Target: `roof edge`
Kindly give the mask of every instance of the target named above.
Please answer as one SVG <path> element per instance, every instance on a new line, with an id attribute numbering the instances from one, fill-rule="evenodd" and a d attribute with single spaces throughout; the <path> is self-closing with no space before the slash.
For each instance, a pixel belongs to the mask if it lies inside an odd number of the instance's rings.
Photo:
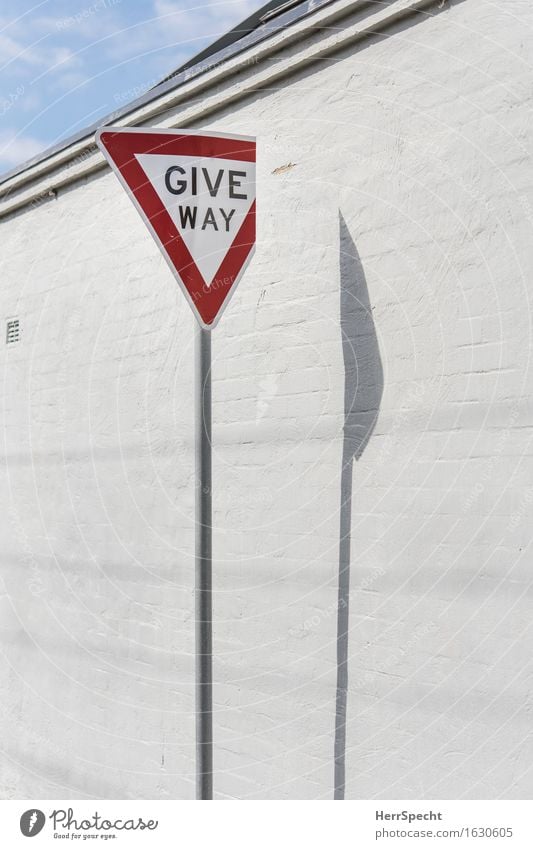
<path id="1" fill-rule="evenodd" d="M 0 187 L 7 181 L 41 163 L 80 141 L 89 137 L 100 127 L 113 123 L 127 117 L 138 109 L 156 100 L 163 95 L 178 88 L 187 82 L 209 72 L 213 67 L 221 65 L 250 47 L 267 39 L 279 31 L 325 7 L 333 4 L 337 0 L 297 0 L 298 5 L 285 12 L 281 11 L 270 24 L 266 22 L 252 29 L 245 30 L 249 22 L 266 13 L 270 10 L 275 11 L 276 7 L 272 2 L 266 4 L 230 31 L 216 40 L 212 45 L 199 53 L 142 95 L 122 107 L 107 114 L 92 124 L 53 145 L 26 161 L 6 172 L 0 173 Z M 227 37 L 244 30 L 244 35 L 227 45 L 222 44 Z M 213 52 L 219 42 L 223 46 Z M 355 5 L 363 0 L 354 0 Z"/>
<path id="2" fill-rule="evenodd" d="M 157 119 L 161 127 L 190 127 L 211 113 L 299 70 L 360 40 L 376 36 L 393 24 L 418 13 L 433 17 L 445 10 L 440 0 L 327 0 L 316 7 L 316 0 L 306 0 L 305 7 L 311 10 L 304 16 L 299 16 L 290 27 L 283 25 L 263 38 L 244 47 L 227 59 L 214 61 L 191 79 L 184 76 L 185 71 L 162 88 L 158 86 L 149 98 L 142 97 L 129 106 L 124 117 L 130 117 L 122 126 L 142 126 Z M 56 195 L 58 189 L 106 167 L 105 159 L 97 150 L 94 137 L 97 128 L 104 125 L 108 117 L 34 161 L 28 162 L 13 174 L 5 175 L 0 186 L 0 219 L 22 207 L 36 204 Z M 215 85 L 229 80 L 227 90 L 209 94 L 209 89 Z M 344 26 L 331 26 L 334 22 L 343 20 L 352 14 L 354 21 Z M 280 56 L 279 62 L 266 64 L 262 60 L 276 53 Z M 285 49 L 301 43 L 301 49 L 286 53 Z M 164 117 L 172 108 L 174 113 L 165 122 Z M 181 103 L 183 107 L 178 115 L 176 109 Z M 434 13 L 427 9 L 432 6 L 437 7 Z"/>

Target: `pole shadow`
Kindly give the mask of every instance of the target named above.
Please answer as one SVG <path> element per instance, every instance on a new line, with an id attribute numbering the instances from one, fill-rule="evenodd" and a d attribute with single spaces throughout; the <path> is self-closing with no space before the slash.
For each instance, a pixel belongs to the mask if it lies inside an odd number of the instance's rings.
<path id="1" fill-rule="evenodd" d="M 334 755 L 334 799 L 341 800 L 345 798 L 346 770 L 346 729 L 348 685 L 349 621 L 351 542 L 352 490 L 353 462 L 360 459 L 371 437 L 378 417 L 383 391 L 383 369 L 364 270 L 357 250 L 341 212 L 339 212 L 340 294 L 340 323 L 344 368 L 344 419 L 341 473 L 337 632 L 337 674 Z"/>

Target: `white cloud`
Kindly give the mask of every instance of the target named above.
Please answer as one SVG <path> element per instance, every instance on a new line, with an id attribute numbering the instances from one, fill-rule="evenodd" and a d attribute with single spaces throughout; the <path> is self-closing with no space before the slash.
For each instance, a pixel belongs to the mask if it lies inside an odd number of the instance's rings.
<path id="1" fill-rule="evenodd" d="M 14 61 L 21 62 L 34 66 L 42 64 L 42 58 L 39 51 L 30 46 L 24 46 L 23 43 L 15 39 L 4 33 L 0 32 L 0 54 L 1 70 Z"/>
<path id="2" fill-rule="evenodd" d="M 140 57 L 149 58 L 152 67 L 163 54 L 166 58 L 165 65 L 166 71 L 175 69 L 184 61 L 235 26 L 261 5 L 255 0 L 227 0 L 196 2 L 192 0 L 153 0 L 153 13 L 144 21 L 137 21 L 135 25 L 123 31 L 123 37 L 109 45 L 109 55 L 118 60 Z M 175 58 L 169 62 L 168 58 L 171 50 Z"/>
<path id="3" fill-rule="evenodd" d="M 176 36 L 183 39 L 194 37 L 210 36 L 216 38 L 235 26 L 247 17 L 261 5 L 254 0 L 219 0 L 219 2 L 203 2 L 197 3 L 180 0 L 154 0 L 154 12 L 158 20 L 159 27 L 163 30 L 171 28 Z"/>
<path id="4" fill-rule="evenodd" d="M 63 71 L 52 78 L 49 88 L 55 91 L 64 92 L 74 91 L 91 80 L 90 76 L 82 70 L 74 70 L 70 71 Z"/>
<path id="5" fill-rule="evenodd" d="M 35 69 L 41 68 L 47 71 L 61 65 L 78 64 L 79 60 L 75 53 L 68 47 L 47 43 L 47 36 L 42 36 L 25 45 L 21 40 L 11 36 L 2 31 L 2 26 L 6 29 L 5 22 L 0 19 L 0 70 L 4 71 L 9 65 L 11 71 L 20 70 L 21 66 L 25 65 Z"/>
<path id="6" fill-rule="evenodd" d="M 182 2 L 182 0 L 154 0 L 154 9 L 156 16 L 162 19 L 162 23 L 166 25 L 174 21 L 179 27 L 183 18 L 183 10 L 187 13 L 193 27 L 198 28 L 194 21 L 204 20 L 208 19 L 214 22 L 219 22 L 227 28 L 235 25 L 248 16 L 262 5 L 254 0 L 221 0 L 196 3 L 192 2 Z"/>
<path id="7" fill-rule="evenodd" d="M 18 134 L 16 130 L 12 129 L 0 131 L 0 165 L 4 170 L 19 163 L 30 159 L 44 149 L 48 144 L 32 137 Z"/>

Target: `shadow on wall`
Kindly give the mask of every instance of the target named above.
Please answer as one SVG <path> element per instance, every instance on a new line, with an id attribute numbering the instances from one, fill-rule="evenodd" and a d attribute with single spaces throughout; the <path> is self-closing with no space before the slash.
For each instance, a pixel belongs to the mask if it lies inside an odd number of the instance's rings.
<path id="1" fill-rule="evenodd" d="M 340 290 L 340 323 L 345 376 L 344 393 L 344 422 L 341 479 L 337 631 L 337 679 L 334 752 L 334 799 L 345 799 L 346 726 L 348 681 L 351 524 L 352 506 L 352 481 L 353 461 L 360 459 L 373 432 L 379 412 L 383 391 L 383 369 L 364 271 L 355 245 L 342 214 L 339 210 Z"/>

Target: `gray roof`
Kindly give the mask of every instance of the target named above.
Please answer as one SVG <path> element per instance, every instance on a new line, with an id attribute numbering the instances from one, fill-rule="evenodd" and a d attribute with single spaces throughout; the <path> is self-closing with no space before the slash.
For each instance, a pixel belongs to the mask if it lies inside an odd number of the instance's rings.
<path id="1" fill-rule="evenodd" d="M 44 161 L 73 144 L 86 138 L 100 127 L 119 121 L 138 108 L 177 88 L 184 83 L 209 71 L 213 66 L 222 64 L 248 48 L 266 39 L 317 10 L 335 1 L 333 0 L 271 0 L 256 12 L 196 55 L 138 98 L 87 127 L 44 151 L 28 161 L 14 168 L 0 176 L 0 184 L 33 166 Z"/>

